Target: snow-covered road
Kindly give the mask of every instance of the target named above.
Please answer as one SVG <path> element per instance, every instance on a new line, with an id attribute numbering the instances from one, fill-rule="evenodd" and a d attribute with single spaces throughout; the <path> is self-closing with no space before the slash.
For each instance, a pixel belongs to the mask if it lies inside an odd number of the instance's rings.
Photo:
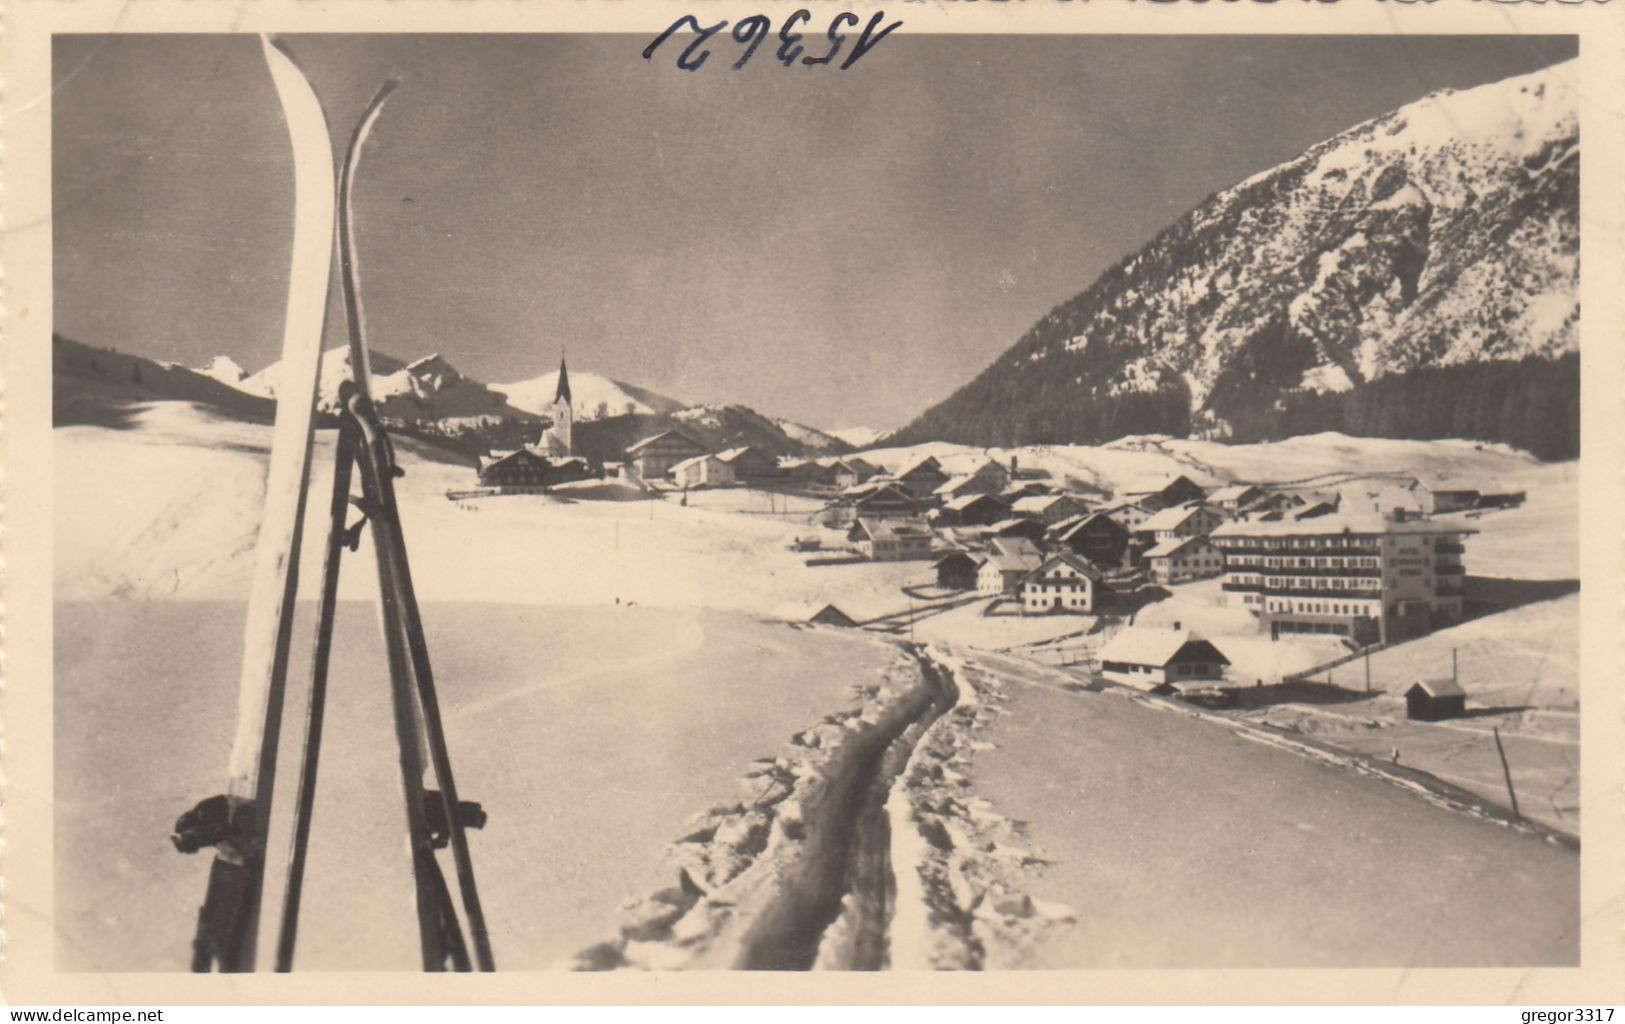
<path id="1" fill-rule="evenodd" d="M 988 967 L 1005 957 L 1021 966 L 1068 968 L 1289 967 L 1346 966 L 1426 967 L 1560 965 L 1578 961 L 1579 856 L 1574 850 L 1434 805 L 1384 781 L 1253 741 L 1220 724 L 1140 703 L 1117 693 L 1070 691 L 1029 671 L 1010 672 L 1009 660 L 972 655 L 970 660 L 1001 680 L 1002 712 L 980 732 L 969 766 L 970 791 L 1024 826 L 1025 840 L 1046 863 L 1026 871 L 1021 886 L 1036 900 L 1063 903 L 1076 912 L 1076 923 L 1046 930 L 1032 948 L 990 955 Z"/>

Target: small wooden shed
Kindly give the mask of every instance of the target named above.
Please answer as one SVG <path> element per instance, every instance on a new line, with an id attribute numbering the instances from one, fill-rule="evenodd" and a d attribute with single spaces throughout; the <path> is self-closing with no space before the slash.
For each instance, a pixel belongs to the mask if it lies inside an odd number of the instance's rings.
<path id="1" fill-rule="evenodd" d="M 1407 718 L 1414 720 L 1433 721 L 1464 716 L 1466 693 L 1453 678 L 1418 680 L 1405 693 L 1407 705 Z"/>
<path id="2" fill-rule="evenodd" d="M 836 606 L 832 604 L 827 604 L 807 619 L 808 623 L 842 627 L 847 628 L 854 628 L 859 625 L 856 621 Z"/>

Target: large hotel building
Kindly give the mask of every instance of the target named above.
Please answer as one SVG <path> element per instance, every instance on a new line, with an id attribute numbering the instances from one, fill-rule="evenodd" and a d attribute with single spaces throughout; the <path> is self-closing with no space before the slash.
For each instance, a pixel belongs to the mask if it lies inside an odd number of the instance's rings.
<path id="1" fill-rule="evenodd" d="M 1344 635 L 1362 645 L 1406 639 L 1462 620 L 1464 590 L 1463 542 L 1473 529 L 1407 516 L 1385 516 L 1374 512 L 1363 515 L 1330 515 L 1302 520 L 1257 521 L 1239 520 L 1215 528 L 1209 540 L 1224 553 L 1223 587 L 1228 602 L 1250 609 L 1267 625 L 1273 637 L 1288 632 Z"/>

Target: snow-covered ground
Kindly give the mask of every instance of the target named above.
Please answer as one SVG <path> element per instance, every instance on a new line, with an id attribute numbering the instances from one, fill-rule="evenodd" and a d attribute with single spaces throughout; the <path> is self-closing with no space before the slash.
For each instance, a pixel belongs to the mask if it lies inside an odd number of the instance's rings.
<path id="1" fill-rule="evenodd" d="M 1100 879 L 1066 856 L 1059 890 L 1032 885 L 1056 850 L 1098 860 L 1103 849 L 1077 829 L 1079 799 L 1121 800 L 1132 787 L 1106 752 L 1080 769 L 1082 794 L 1038 779 L 1038 763 L 952 779 L 971 762 L 996 765 L 1012 745 L 1044 755 L 1064 780 L 1081 738 L 1069 703 L 1039 709 L 1033 701 L 1122 699 L 1064 693 L 1090 685 L 1082 670 L 1116 622 L 1088 616 L 984 615 L 988 600 L 937 594 L 928 562 L 810 565 L 791 543 L 813 535 L 838 548 L 842 532 L 807 525 L 813 503 L 741 488 L 654 495 L 616 481 L 581 483 L 550 495 L 446 499 L 474 482 L 472 469 L 433 449 L 402 441 L 401 510 L 464 793 L 493 813 L 474 849 L 504 967 L 554 966 L 627 924 L 618 902 L 672 883 L 660 852 L 710 807 L 721 835 L 754 820 L 735 795 L 739 777 L 897 668 L 898 640 L 951 646 L 1009 683 L 1037 685 L 1053 696 L 1019 698 L 1043 723 L 1003 737 L 976 733 L 998 715 L 981 705 L 943 719 L 929 732 L 938 754 L 960 765 L 929 784 L 974 811 L 954 829 L 1018 854 L 1029 838 L 1044 856 L 983 859 L 955 869 L 991 894 L 980 916 L 987 965 L 1022 963 L 1036 938 L 1085 929 L 1029 962 L 1074 965 L 1098 961 L 1105 935 L 1137 937 L 1164 962 L 1233 962 L 1114 921 L 1087 898 Z M 242 611 L 260 510 L 269 429 L 214 416 L 184 402 L 140 407 L 125 430 L 78 426 L 55 430 L 59 861 L 62 963 L 87 967 L 168 968 L 183 960 L 205 862 L 173 854 L 165 838 L 175 815 L 218 788 L 235 702 Z M 1467 572 L 1510 608 L 1372 656 L 1373 698 L 1322 707 L 1296 702 L 1237 713 L 1375 757 L 1397 745 L 1402 761 L 1494 801 L 1486 728 L 1501 728 L 1530 816 L 1567 830 L 1577 826 L 1577 466 L 1541 464 L 1498 446 L 1361 440 L 1322 435 L 1256 447 L 1137 437 L 1106 446 L 991 451 L 935 444 L 879 453 L 893 467 L 932 452 L 953 472 L 994 456 L 1087 489 L 1151 488 L 1182 472 L 1200 481 L 1271 480 L 1318 488 L 1387 486 L 1396 476 L 1529 493 L 1524 507 L 1468 516 Z M 371 608 L 375 579 L 366 542 L 345 564 L 333 725 L 318 820 L 306 920 L 328 920 L 303 933 L 303 955 L 325 966 L 411 966 L 409 936 L 381 662 Z M 1180 586 L 1136 614 L 1136 624 L 1191 628 L 1226 651 L 1232 679 L 1273 681 L 1343 653 L 1338 642 L 1303 638 L 1273 643 L 1210 581 Z M 1478 716 L 1446 727 L 1404 724 L 1399 691 L 1415 677 L 1447 674 L 1452 647 Z M 302 578 L 317 580 L 334 437 L 319 438 Z M 830 603 L 892 635 L 787 627 L 783 621 Z M 1360 936 L 1331 948 L 1366 963 L 1410 962 Z M 1150 757 L 1164 712 L 1133 711 L 1129 733 Z M 1460 962 L 1508 962 L 1499 949 L 1469 942 L 1449 954 Z M 1230 777 L 1206 805 L 1237 814 Z M 1332 670 L 1343 687 L 1363 685 L 1363 663 Z M 1298 962 L 1269 945 L 1246 962 Z M 363 885 L 346 885 L 360 862 L 377 865 Z M 388 942 L 351 942 L 358 927 Z"/>
<path id="2" fill-rule="evenodd" d="M 616 929 L 620 901 L 666 883 L 661 854 L 693 814 L 729 800 L 753 759 L 781 752 L 791 737 L 852 700 L 854 688 L 879 678 L 898 658 L 898 649 L 867 633 L 760 622 L 734 614 L 646 608 L 570 608 L 436 602 L 423 608 L 461 797 L 482 802 L 491 820 L 469 835 L 499 965 L 510 970 L 551 968 Z M 167 841 L 175 816 L 220 788 L 233 726 L 243 605 L 232 602 L 97 602 L 58 605 L 55 732 L 59 967 L 65 970 L 185 970 L 208 855 L 182 856 Z M 322 766 L 300 933 L 300 967 L 416 969 L 417 953 L 382 647 L 372 606 L 348 601 L 340 608 Z M 295 671 L 283 750 L 297 749 L 304 674 Z M 295 777 L 290 768 L 280 789 L 275 834 L 282 835 Z M 309 663 L 302 644 L 292 663 Z"/>

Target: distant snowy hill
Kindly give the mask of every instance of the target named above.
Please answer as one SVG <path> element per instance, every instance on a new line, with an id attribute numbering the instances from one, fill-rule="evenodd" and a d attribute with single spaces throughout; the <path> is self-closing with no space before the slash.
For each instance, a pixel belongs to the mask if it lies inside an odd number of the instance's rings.
<path id="1" fill-rule="evenodd" d="M 681 409 L 685 403 L 637 386 L 589 372 L 570 370 L 569 374 L 574 418 L 578 422 L 602 419 L 611 416 L 634 414 L 665 414 Z M 557 391 L 558 372 L 554 371 L 528 380 L 490 385 L 492 390 L 504 395 L 511 406 L 533 414 L 548 415 Z"/>
<path id="2" fill-rule="evenodd" d="M 124 426 L 141 404 L 160 401 L 188 402 L 209 408 L 224 417 L 265 424 L 274 416 L 274 404 L 260 396 L 249 394 L 206 374 L 170 363 L 91 346 L 53 334 L 53 423 L 58 426 L 73 424 Z"/>
<path id="3" fill-rule="evenodd" d="M 868 427 L 847 427 L 826 432 L 856 449 L 861 449 L 872 446 L 878 441 L 887 436 L 888 432 Z"/>
<path id="4" fill-rule="evenodd" d="M 942 439 L 977 444 L 1108 440 L 1125 434 L 1155 432 L 1249 439 L 1337 429 L 1356 434 L 1507 440 L 1550 457 L 1572 455 L 1578 444 L 1578 131 L 1575 62 L 1461 92 L 1440 92 L 1344 132 L 1291 161 L 1215 194 L 1049 314 L 977 378 L 896 434 L 900 444 Z M 1541 424 L 1521 412 L 1533 405 L 1549 410 Z"/>
<path id="5" fill-rule="evenodd" d="M 195 371 L 230 386 L 239 388 L 249 374 L 235 361 L 228 356 L 220 355 L 212 358 L 209 363 Z"/>

